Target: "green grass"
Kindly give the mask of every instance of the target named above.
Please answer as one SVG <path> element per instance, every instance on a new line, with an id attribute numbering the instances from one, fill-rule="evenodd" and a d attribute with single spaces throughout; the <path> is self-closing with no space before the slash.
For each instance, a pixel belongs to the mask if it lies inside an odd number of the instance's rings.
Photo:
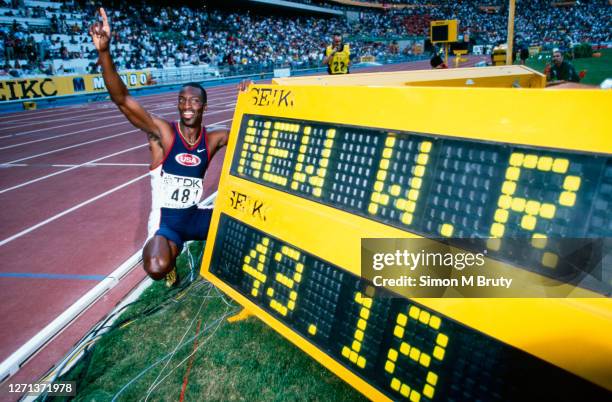
<path id="1" fill-rule="evenodd" d="M 348 385 L 257 319 L 252 318 L 236 323 L 228 323 L 226 317 L 240 310 L 238 305 L 224 297 L 209 283 L 199 278 L 183 290 L 168 290 L 163 283 L 156 283 L 142 294 L 137 304 L 128 308 L 118 321 L 133 320 L 129 325 L 119 326 L 102 337 L 88 354 L 61 380 L 76 380 L 78 393 L 76 401 L 110 401 L 123 387 L 149 367 L 173 351 L 182 338 L 184 344 L 169 361 L 164 360 L 125 388 L 117 400 L 124 401 L 143 400 L 157 377 L 161 379 L 168 375 L 151 393 L 149 401 L 179 400 L 183 380 L 194 345 L 197 323 L 201 319 L 201 328 L 198 338 L 199 346 L 194 356 L 185 397 L 186 401 L 358 401 L 365 399 Z M 179 259 L 179 273 L 185 274 L 188 270 L 185 256 Z M 162 306 L 158 311 L 142 316 L 145 311 Z"/>
<path id="2" fill-rule="evenodd" d="M 582 70 L 587 70 L 586 77 L 580 81 L 584 84 L 599 85 L 607 78 L 612 78 L 612 49 L 601 49 L 601 58 L 579 58 L 581 59 L 570 60 L 578 73 Z M 546 63 L 551 63 L 551 52 L 527 59 L 527 66 L 543 73 Z"/>

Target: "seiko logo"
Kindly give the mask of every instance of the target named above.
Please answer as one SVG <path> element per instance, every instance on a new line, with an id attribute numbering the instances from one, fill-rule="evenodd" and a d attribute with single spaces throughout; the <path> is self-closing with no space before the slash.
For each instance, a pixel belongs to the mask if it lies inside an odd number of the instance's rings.
<path id="1" fill-rule="evenodd" d="M 253 105 L 258 106 L 262 106 L 266 107 L 271 105 L 281 107 L 293 107 L 294 104 L 292 92 L 284 89 L 280 90 L 269 88 L 252 88 L 250 92 L 252 95 Z"/>
<path id="2" fill-rule="evenodd" d="M 230 200 L 230 204 L 232 208 L 241 212 L 248 214 L 253 217 L 261 220 L 266 221 L 266 215 L 267 209 L 262 201 L 254 199 L 245 194 L 235 191 L 231 191 Z"/>
<path id="3" fill-rule="evenodd" d="M 183 153 L 176 155 L 175 160 L 180 164 L 184 166 L 190 167 L 193 166 L 197 166 L 201 163 L 201 159 L 198 156 L 186 153 Z"/>

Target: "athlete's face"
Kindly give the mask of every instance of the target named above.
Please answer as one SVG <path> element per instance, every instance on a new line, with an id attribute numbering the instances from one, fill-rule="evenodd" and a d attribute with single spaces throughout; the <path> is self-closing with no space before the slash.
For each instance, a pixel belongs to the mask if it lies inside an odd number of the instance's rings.
<path id="1" fill-rule="evenodd" d="M 342 37 L 340 36 L 334 36 L 333 39 L 333 47 L 339 49 L 342 43 Z"/>
<path id="2" fill-rule="evenodd" d="M 185 87 L 179 92 L 178 101 L 178 110 L 180 114 L 181 121 L 183 125 L 188 127 L 200 125 L 202 121 L 203 114 L 206 109 L 206 105 L 203 101 L 202 94 L 198 88 L 190 87 Z"/>

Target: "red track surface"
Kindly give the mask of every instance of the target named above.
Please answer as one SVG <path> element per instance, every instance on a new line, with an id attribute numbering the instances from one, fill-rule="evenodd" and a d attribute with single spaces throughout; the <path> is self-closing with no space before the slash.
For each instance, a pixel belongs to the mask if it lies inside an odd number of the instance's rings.
<path id="1" fill-rule="evenodd" d="M 0 361 L 4 360 L 122 263 L 141 248 L 146 236 L 146 226 L 150 205 L 150 188 L 148 172 L 149 155 L 144 134 L 133 128 L 109 101 L 88 104 L 0 115 L 0 262 L 0 292 L 3 302 L 0 306 Z M 145 275 L 139 267 L 30 361 L 9 382 L 14 383 L 31 382 L 36 380 L 57 361 Z M 236 97 L 235 85 L 226 85 L 208 89 L 209 108 L 205 116 L 205 124 L 230 126 Z M 178 118 L 174 92 L 137 98 L 146 109 L 169 120 Z M 209 193 L 215 190 L 224 153 L 214 158 L 205 182 Z M 364 69 L 359 72 L 428 68 L 428 61 Z M 73 279 L 44 279 L 37 274 L 71 274 Z M 0 388 L 0 400 L 8 396 L 6 381 Z M 97 279 L 85 279 L 84 275 L 100 275 Z M 7 272 L 18 277 L 6 277 Z"/>

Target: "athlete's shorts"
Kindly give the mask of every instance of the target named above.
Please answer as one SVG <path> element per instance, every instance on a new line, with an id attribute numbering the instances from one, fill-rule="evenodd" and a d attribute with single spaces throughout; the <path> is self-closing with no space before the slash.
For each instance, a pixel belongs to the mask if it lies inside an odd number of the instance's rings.
<path id="1" fill-rule="evenodd" d="M 199 209 L 194 205 L 193 207 L 184 209 L 175 209 L 161 208 L 161 214 L 159 227 L 154 235 L 159 235 L 173 242 L 177 245 L 179 252 L 182 250 L 184 242 L 194 240 L 206 240 L 212 217 L 213 208 Z"/>

